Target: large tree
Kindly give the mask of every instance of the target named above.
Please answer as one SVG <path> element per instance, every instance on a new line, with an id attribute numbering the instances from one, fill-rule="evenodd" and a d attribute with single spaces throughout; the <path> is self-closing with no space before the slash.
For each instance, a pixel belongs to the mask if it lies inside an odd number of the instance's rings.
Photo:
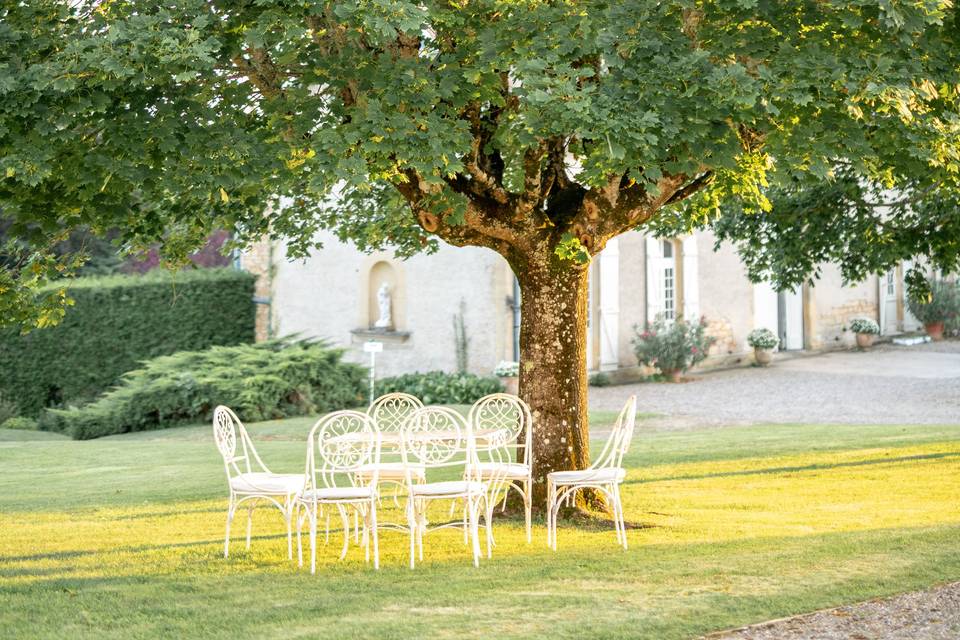
<path id="1" fill-rule="evenodd" d="M 536 414 L 535 474 L 539 483 L 550 470 L 580 468 L 588 463 L 585 340 L 588 262 L 616 235 L 662 219 L 685 229 L 712 219 L 720 203 L 734 198 L 751 215 L 764 216 L 767 185 L 831 179 L 838 166 L 863 181 L 949 190 L 957 184 L 960 135 L 957 21 L 950 0 L 632 0 L 626 3 L 597 0 L 106 0 L 76 2 L 8 1 L 0 12 L 0 210 L 36 251 L 23 269 L 0 273 L 0 294 L 21 322 L 50 307 L 30 308 L 29 287 L 72 266 L 44 251 L 57 231 L 79 225 L 121 230 L 128 247 L 162 241 L 170 259 L 182 258 L 214 228 L 233 228 L 240 242 L 266 234 L 287 240 L 295 257 L 312 249 L 317 230 L 327 228 L 365 248 L 389 245 L 408 255 L 435 242 L 487 247 L 503 256 L 519 279 L 522 295 L 521 392 Z"/>

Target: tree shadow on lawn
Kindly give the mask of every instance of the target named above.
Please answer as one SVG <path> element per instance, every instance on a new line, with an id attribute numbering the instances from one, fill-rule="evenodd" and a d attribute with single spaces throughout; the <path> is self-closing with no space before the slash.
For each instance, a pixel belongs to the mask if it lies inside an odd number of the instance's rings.
<path id="1" fill-rule="evenodd" d="M 624 480 L 623 484 L 645 484 L 676 480 L 695 480 L 726 477 L 790 473 L 825 470 L 893 464 L 908 462 L 960 458 L 960 452 L 944 452 L 940 453 L 923 454 L 846 462 L 826 463 L 813 463 L 805 465 L 773 467 L 699 474 L 692 474 L 672 476 L 661 476 L 650 478 L 637 478 Z"/>
<path id="2" fill-rule="evenodd" d="M 290 625 L 320 629 L 339 621 L 343 636 L 409 637 L 465 631 L 467 636 L 490 633 L 511 637 L 555 631 L 554 637 L 572 637 L 590 615 L 596 637 L 623 637 L 641 629 L 645 637 L 676 638 L 916 588 L 960 575 L 960 556 L 947 552 L 960 527 L 901 528 L 708 542 L 638 543 L 626 552 L 616 547 L 613 538 L 591 548 L 561 549 L 556 554 L 537 544 L 482 562 L 479 570 L 470 566 L 469 556 L 429 559 L 411 572 L 403 561 L 404 550 L 393 549 L 388 563 L 376 573 L 358 557 L 340 564 L 327 558 L 314 575 L 283 558 L 260 564 L 238 552 L 238 559 L 217 557 L 216 547 L 194 558 L 176 556 L 166 568 L 144 563 L 144 574 L 85 577 L 49 576 L 4 588 L 0 598 L 18 605 L 9 609 L 42 625 L 55 625 L 89 610 L 94 621 L 133 635 L 173 633 L 179 625 L 234 624 L 241 635 L 271 635 L 266 631 Z M 218 540 L 147 547 L 166 548 L 222 544 Z M 410 627 L 413 617 L 423 628 Z"/>

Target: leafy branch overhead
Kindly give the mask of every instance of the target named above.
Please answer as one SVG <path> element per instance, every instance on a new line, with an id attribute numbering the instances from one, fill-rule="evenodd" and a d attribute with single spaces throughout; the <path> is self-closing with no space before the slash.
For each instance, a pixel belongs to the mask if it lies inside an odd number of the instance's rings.
<path id="1" fill-rule="evenodd" d="M 712 220 L 721 204 L 733 200 L 763 212 L 770 208 L 766 189 L 795 181 L 832 180 L 840 160 L 852 177 L 896 188 L 954 190 L 960 170 L 960 136 L 957 13 L 948 0 L 775 2 L 753 0 L 637 2 L 511 0 L 234 2 L 201 0 L 82 3 L 36 0 L 0 8 L 0 209 L 18 242 L 37 254 L 34 263 L 49 271 L 43 257 L 65 228 L 121 229 L 121 246 L 136 249 L 162 239 L 170 262 L 182 261 L 215 227 L 232 229 L 239 244 L 264 234 L 286 238 L 293 257 L 307 254 L 322 228 L 366 248 L 394 246 L 406 255 L 432 247 L 434 239 L 493 248 L 516 264 L 524 256 L 555 256 L 576 248 L 572 268 L 579 268 L 613 236 L 664 217 L 679 217 L 686 227 Z M 0 273 L 0 297 L 22 307 L 37 283 L 33 270 L 14 266 Z M 31 322 L 50 312 L 37 309 L 0 321 Z"/>

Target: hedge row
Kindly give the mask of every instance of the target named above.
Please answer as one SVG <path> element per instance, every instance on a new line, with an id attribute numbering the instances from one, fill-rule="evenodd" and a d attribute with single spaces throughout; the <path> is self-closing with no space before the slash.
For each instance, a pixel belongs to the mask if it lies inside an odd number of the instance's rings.
<path id="1" fill-rule="evenodd" d="M 117 382 L 121 374 L 135 368 L 144 360 L 179 351 L 204 349 L 214 345 L 229 345 L 252 342 L 254 338 L 255 309 L 252 301 L 254 276 L 234 269 L 199 269 L 172 273 L 159 269 L 144 275 L 121 275 L 76 279 L 69 284 L 68 295 L 76 301 L 58 326 L 21 335 L 14 330 L 0 331 L 0 396 L 14 399 L 21 415 L 36 416 L 46 407 L 77 403 L 92 399 Z"/>
<path id="2" fill-rule="evenodd" d="M 251 345 L 216 347 L 203 351 L 179 353 L 150 360 L 143 368 L 125 374 L 120 385 L 94 402 L 78 408 L 48 410 L 41 419 L 41 429 L 65 433 L 76 439 L 89 439 L 111 434 L 158 429 L 209 419 L 215 405 L 224 404 L 234 409 L 243 420 L 249 422 L 308 414 L 320 414 L 339 409 L 364 405 L 367 373 L 362 366 L 341 361 L 342 351 L 318 342 L 275 340 Z"/>
<path id="3" fill-rule="evenodd" d="M 418 398 L 427 405 L 438 404 L 470 404 L 489 394 L 503 391 L 503 385 L 497 377 L 484 377 L 463 373 L 448 373 L 440 371 L 433 372 L 404 374 L 376 381 L 375 392 L 378 396 L 393 392 L 402 392 L 410 394 Z"/>

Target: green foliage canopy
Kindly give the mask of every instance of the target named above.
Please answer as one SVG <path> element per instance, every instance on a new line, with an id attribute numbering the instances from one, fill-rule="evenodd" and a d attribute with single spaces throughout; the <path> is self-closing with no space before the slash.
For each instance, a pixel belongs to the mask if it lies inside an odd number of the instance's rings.
<path id="1" fill-rule="evenodd" d="M 721 202 L 736 198 L 751 212 L 769 209 L 765 188 L 791 181 L 830 180 L 840 159 L 852 176 L 894 187 L 955 189 L 960 171 L 960 77 L 956 10 L 948 0 L 693 1 L 393 0 L 259 0 L 243 3 L 214 0 L 119 0 L 98 3 L 33 0 L 0 8 L 0 212 L 35 251 L 28 264 L 0 271 L 0 322 L 42 322 L 59 303 L 55 295 L 31 303 L 33 289 L 78 267 L 47 250 L 62 230 L 85 224 L 95 230 L 121 229 L 125 246 L 142 247 L 161 239 L 168 259 L 180 261 L 215 228 L 232 229 L 241 242 L 264 233 L 287 238 L 292 256 L 308 252 L 320 227 L 367 248 L 392 245 L 405 255 L 431 245 L 431 232 L 450 242 L 532 252 L 547 250 L 579 263 L 601 249 L 608 238 L 669 213 L 687 227 L 710 218 Z"/>

